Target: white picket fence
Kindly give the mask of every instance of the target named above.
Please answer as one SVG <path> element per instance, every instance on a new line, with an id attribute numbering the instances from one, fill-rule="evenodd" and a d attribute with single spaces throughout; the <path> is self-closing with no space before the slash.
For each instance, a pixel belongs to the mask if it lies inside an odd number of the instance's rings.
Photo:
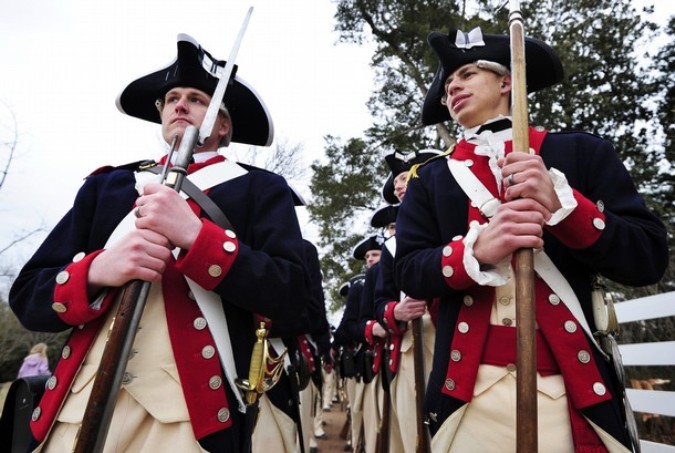
<path id="1" fill-rule="evenodd" d="M 666 293 L 623 302 L 615 304 L 618 319 L 621 323 L 675 316 L 675 292 Z M 664 342 L 629 344 L 619 345 L 624 366 L 675 366 L 675 341 L 666 341 Z M 675 417 L 675 392 L 671 391 L 643 390 L 639 389 L 627 389 L 627 395 L 635 412 L 654 414 Z M 641 440 L 642 453 L 675 453 L 675 446 Z"/>

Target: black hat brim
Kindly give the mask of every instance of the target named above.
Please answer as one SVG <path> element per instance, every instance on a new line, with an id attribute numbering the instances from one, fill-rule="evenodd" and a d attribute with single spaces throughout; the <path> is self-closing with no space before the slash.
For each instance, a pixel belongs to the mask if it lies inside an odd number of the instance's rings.
<path id="1" fill-rule="evenodd" d="M 365 260 L 365 256 L 368 251 L 373 250 L 381 250 L 384 239 L 380 236 L 372 236 L 363 240 L 354 248 L 353 253 L 353 257 L 358 260 Z"/>
<path id="2" fill-rule="evenodd" d="M 210 95 L 214 92 L 219 80 L 214 74 L 216 63 L 221 72 L 227 62 L 213 59 L 194 39 L 187 35 L 181 33 L 178 37 L 176 59 L 167 66 L 131 82 L 119 95 L 116 102 L 118 108 L 122 113 L 151 122 L 160 123 L 161 119 L 155 103 L 156 100 L 161 98 L 171 89 L 177 87 L 190 87 L 198 89 Z M 236 74 L 236 65 L 224 96 L 224 102 L 230 114 L 233 128 L 232 142 L 262 146 L 268 146 L 273 142 L 274 131 L 271 117 L 263 101 L 254 89 Z M 204 66 L 210 66 L 212 70 L 207 70 Z"/>
<path id="3" fill-rule="evenodd" d="M 382 207 L 375 211 L 371 219 L 371 226 L 375 228 L 385 228 L 390 224 L 396 222 L 396 219 L 398 211 L 398 205 L 388 205 Z"/>
<path id="4" fill-rule="evenodd" d="M 451 30 L 448 34 L 433 32 L 429 34 L 428 41 L 433 50 L 439 58 L 440 64 L 425 98 L 422 111 L 422 124 L 431 125 L 446 121 L 451 118 L 447 106 L 441 104 L 441 99 L 445 94 L 445 82 L 450 75 L 462 66 L 481 60 L 485 60 L 499 63 L 510 69 L 511 62 L 510 39 L 508 35 L 496 35 L 486 34 L 482 36 L 486 46 L 478 46 L 466 49 L 456 47 L 455 40 L 458 30 Z M 542 41 L 532 38 L 525 38 L 525 49 L 527 92 L 531 93 L 556 84 L 563 80 L 563 68 L 559 57 L 551 47 Z"/>

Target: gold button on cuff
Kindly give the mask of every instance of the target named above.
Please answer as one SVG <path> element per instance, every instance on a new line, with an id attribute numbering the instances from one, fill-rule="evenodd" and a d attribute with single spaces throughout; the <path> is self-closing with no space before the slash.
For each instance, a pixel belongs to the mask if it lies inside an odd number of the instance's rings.
<path id="1" fill-rule="evenodd" d="M 599 218 L 594 218 L 592 223 L 595 228 L 599 230 L 604 230 L 605 228 L 605 223 L 603 219 Z"/>
<path id="2" fill-rule="evenodd" d="M 452 255 L 453 251 L 452 247 L 450 247 L 449 245 L 444 247 L 442 252 L 443 256 L 448 257 Z"/>
<path id="3" fill-rule="evenodd" d="M 218 376 L 212 376 L 209 380 L 209 388 L 213 390 L 216 390 L 220 388 L 222 384 L 222 379 Z"/>
<path id="4" fill-rule="evenodd" d="M 80 261 L 86 256 L 85 252 L 79 252 L 73 257 L 72 261 L 75 263 Z"/>
<path id="5" fill-rule="evenodd" d="M 235 243 L 228 241 L 223 244 L 223 248 L 226 252 L 231 253 L 235 251 L 236 250 L 236 246 Z"/>
<path id="6" fill-rule="evenodd" d="M 590 353 L 586 350 L 582 350 L 578 352 L 577 357 L 579 361 L 580 362 L 584 364 L 589 363 L 591 359 Z"/>
<path id="7" fill-rule="evenodd" d="M 224 231 L 226 236 L 233 239 L 236 238 L 236 233 L 232 230 L 227 229 Z"/>
<path id="8" fill-rule="evenodd" d="M 42 411 L 40 407 L 39 406 L 35 408 L 32 413 L 31 418 L 33 421 L 37 421 L 40 417 L 42 413 Z"/>
<path id="9" fill-rule="evenodd" d="M 218 265 L 210 265 L 208 269 L 208 274 L 212 277 L 216 278 L 221 276 L 222 274 L 222 268 Z"/>
<path id="10" fill-rule="evenodd" d="M 58 382 L 56 377 L 55 376 L 51 376 L 47 381 L 45 387 L 50 390 L 52 390 L 56 387 L 57 383 Z"/>
<path id="11" fill-rule="evenodd" d="M 71 356 L 72 350 L 70 346 L 69 345 L 65 345 L 62 350 L 61 355 L 62 359 L 67 359 Z"/>
<path id="12" fill-rule="evenodd" d="M 52 308 L 55 312 L 60 313 L 65 313 L 67 310 L 67 308 L 64 303 L 56 302 L 52 304 Z"/>
<path id="13" fill-rule="evenodd" d="M 218 421 L 223 423 L 228 421 L 230 417 L 230 411 L 226 408 L 222 408 L 218 411 L 217 415 Z"/>
<path id="14" fill-rule="evenodd" d="M 596 207 L 600 213 L 604 212 L 605 206 L 603 201 L 602 200 L 598 200 L 596 203 Z"/>
<path id="15" fill-rule="evenodd" d="M 463 298 L 463 302 L 465 306 L 470 307 L 473 305 L 474 301 L 473 297 L 469 295 L 465 295 Z"/>
<path id="16" fill-rule="evenodd" d="M 593 391 L 596 395 L 601 396 L 605 395 L 606 394 L 606 390 L 605 386 L 601 383 L 597 382 L 593 384 Z"/>
<path id="17" fill-rule="evenodd" d="M 196 330 L 200 330 L 200 331 L 205 329 L 207 325 L 207 323 L 206 319 L 202 317 L 197 317 L 193 322 L 193 326 Z"/>
<path id="18" fill-rule="evenodd" d="M 506 306 L 510 304 L 510 298 L 506 296 L 504 296 L 499 298 L 499 303 L 502 305 Z"/>
<path id="19" fill-rule="evenodd" d="M 203 348 L 201 353 L 203 358 L 208 359 L 212 359 L 215 355 L 215 349 L 212 345 L 208 345 Z"/>
<path id="20" fill-rule="evenodd" d="M 455 362 L 459 362 L 461 359 L 461 352 L 458 350 L 452 350 L 450 356 L 451 360 Z"/>
<path id="21" fill-rule="evenodd" d="M 573 333 L 577 331 L 577 326 L 575 322 L 570 320 L 569 320 L 564 323 L 564 329 L 569 333 Z"/>
<path id="22" fill-rule="evenodd" d="M 64 284 L 69 280 L 70 276 L 69 272 L 64 270 L 64 271 L 59 272 L 56 277 L 56 283 L 60 285 Z"/>
<path id="23" fill-rule="evenodd" d="M 454 269 L 450 266 L 444 266 L 442 270 L 442 273 L 444 277 L 448 278 L 452 277 L 454 273 Z"/>
<path id="24" fill-rule="evenodd" d="M 511 326 L 513 323 L 512 319 L 508 318 L 503 318 L 502 320 L 502 324 L 505 326 Z"/>
<path id="25" fill-rule="evenodd" d="M 447 379 L 445 382 L 445 388 L 451 391 L 455 389 L 456 386 L 454 380 L 452 379 Z"/>
<path id="26" fill-rule="evenodd" d="M 548 298 L 550 304 L 554 305 L 558 305 L 560 303 L 560 299 L 559 296 L 555 294 L 551 294 Z"/>
<path id="27" fill-rule="evenodd" d="M 511 363 L 508 363 L 506 366 L 507 371 L 511 372 L 515 372 L 517 368 L 515 364 Z"/>
<path id="28" fill-rule="evenodd" d="M 464 334 L 468 332 L 469 331 L 469 327 L 468 323 L 464 322 L 460 322 L 457 327 L 459 332 Z"/>

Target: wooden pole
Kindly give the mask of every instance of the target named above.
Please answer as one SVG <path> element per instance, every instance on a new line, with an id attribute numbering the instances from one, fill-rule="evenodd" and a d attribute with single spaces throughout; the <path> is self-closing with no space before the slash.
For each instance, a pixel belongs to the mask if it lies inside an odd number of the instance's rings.
<path id="1" fill-rule="evenodd" d="M 516 252 L 515 261 L 516 294 L 517 376 L 516 442 L 518 453 L 527 453 L 536 452 L 538 448 L 538 420 L 537 409 L 536 362 L 534 272 L 532 249 L 521 249 Z M 529 152 L 529 127 L 527 97 L 524 29 L 519 0 L 511 0 L 510 5 L 509 23 L 511 55 L 513 138 L 513 147 L 514 151 Z"/>

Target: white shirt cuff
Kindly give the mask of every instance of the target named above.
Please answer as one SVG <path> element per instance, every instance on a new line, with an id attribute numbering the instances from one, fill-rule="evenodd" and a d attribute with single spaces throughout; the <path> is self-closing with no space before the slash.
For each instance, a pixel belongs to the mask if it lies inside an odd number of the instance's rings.
<path id="1" fill-rule="evenodd" d="M 509 275 L 510 260 L 506 259 L 494 266 L 482 266 L 475 257 L 473 247 L 480 233 L 487 227 L 487 223 L 483 224 L 479 224 L 473 221 L 463 241 L 465 246 L 463 258 L 463 264 L 469 277 L 473 279 L 478 284 L 482 286 L 491 286 L 495 287 L 503 285 L 508 281 Z"/>
<path id="2" fill-rule="evenodd" d="M 561 203 L 562 207 L 552 214 L 551 218 L 545 223 L 549 226 L 555 226 L 571 214 L 578 204 L 574 197 L 572 189 L 563 173 L 554 168 L 550 168 L 549 173 L 554 185 L 554 190 L 558 198 Z"/>

